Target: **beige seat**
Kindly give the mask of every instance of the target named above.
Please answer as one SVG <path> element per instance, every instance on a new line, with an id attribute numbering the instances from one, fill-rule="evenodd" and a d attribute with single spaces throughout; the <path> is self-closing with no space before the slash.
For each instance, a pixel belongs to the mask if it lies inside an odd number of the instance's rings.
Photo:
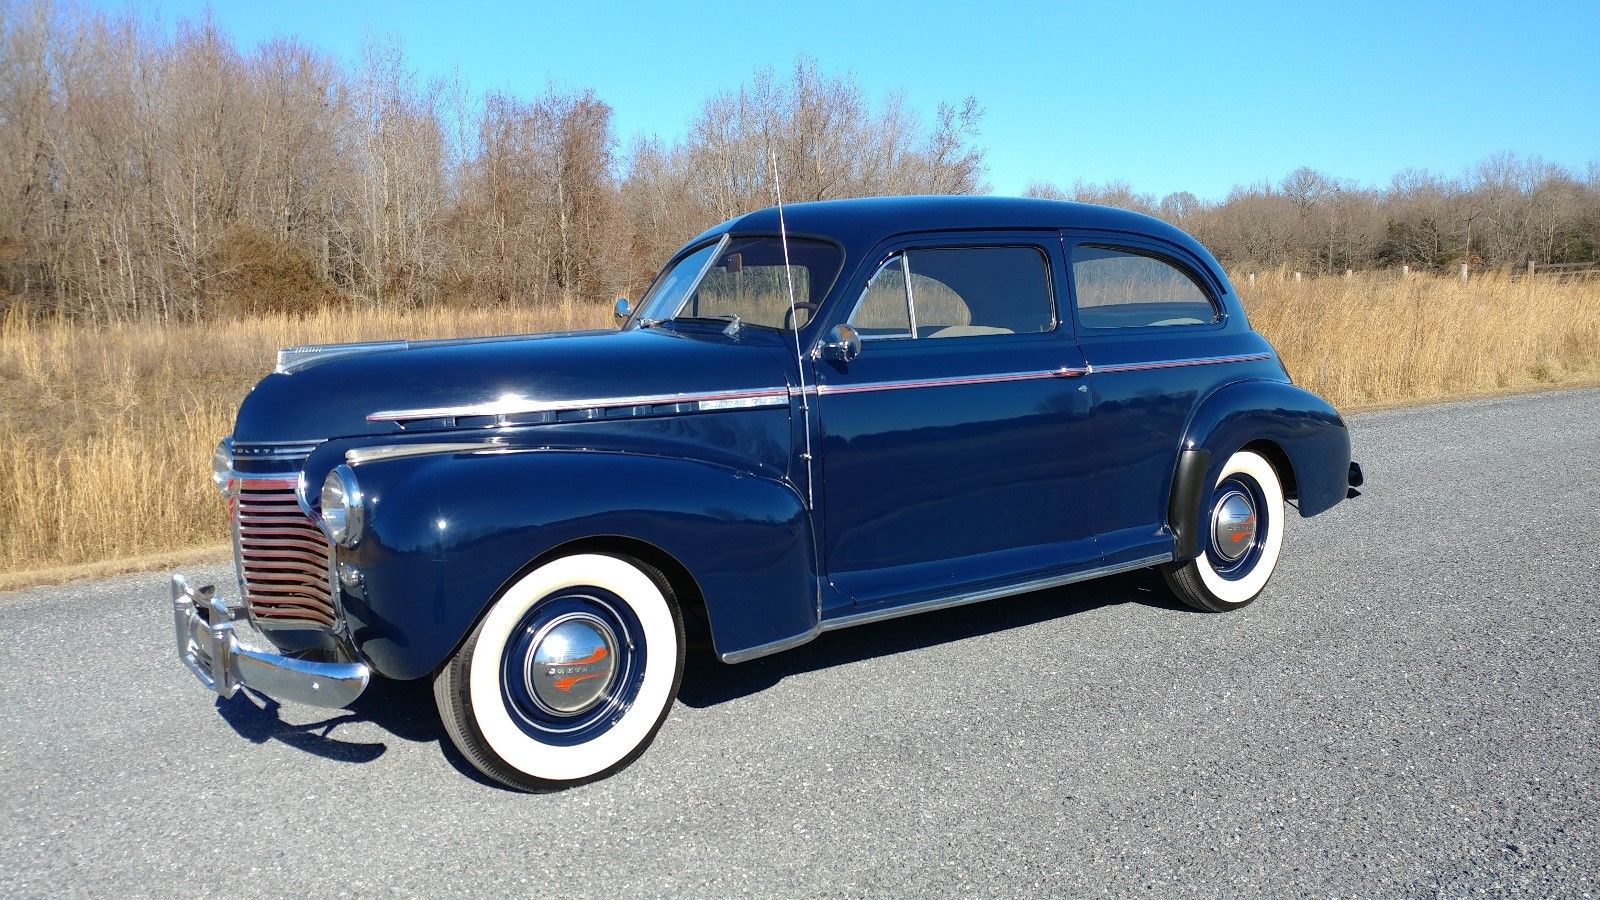
<path id="1" fill-rule="evenodd" d="M 1012 330 L 1000 327 L 976 325 L 953 325 L 942 328 L 927 335 L 928 338 L 938 338 L 988 335 L 1013 334 Z"/>

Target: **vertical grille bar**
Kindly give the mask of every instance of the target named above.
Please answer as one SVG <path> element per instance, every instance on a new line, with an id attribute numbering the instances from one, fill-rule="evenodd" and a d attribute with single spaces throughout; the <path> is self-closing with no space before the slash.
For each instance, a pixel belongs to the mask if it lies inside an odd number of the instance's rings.
<path id="1" fill-rule="evenodd" d="M 244 592 L 251 615 L 259 627 L 333 629 L 336 619 L 330 578 L 331 548 L 319 527 L 307 517 L 298 504 L 295 478 L 238 476 L 230 503 Z"/>

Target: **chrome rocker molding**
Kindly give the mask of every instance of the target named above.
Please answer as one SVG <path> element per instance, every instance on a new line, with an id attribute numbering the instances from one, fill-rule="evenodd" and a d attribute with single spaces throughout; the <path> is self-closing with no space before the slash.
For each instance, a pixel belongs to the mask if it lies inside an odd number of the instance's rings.
<path id="1" fill-rule="evenodd" d="M 1011 585 L 961 593 L 909 604 L 847 614 L 822 620 L 806 632 L 771 643 L 718 655 L 722 661 L 730 664 L 743 662 L 780 652 L 807 643 L 822 632 L 872 623 L 925 612 L 971 604 L 1053 588 L 1150 567 L 1172 561 L 1172 554 L 1160 554 L 1066 575 L 1052 576 Z"/>
<path id="2" fill-rule="evenodd" d="M 231 607 L 215 595 L 214 586 L 190 587 L 184 575 L 173 575 L 171 586 L 176 641 L 179 657 L 203 686 L 224 698 L 231 698 L 240 687 L 250 687 L 278 700 L 290 700 L 314 706 L 339 708 L 359 698 L 371 679 L 370 669 L 363 663 L 315 662 L 288 657 L 251 648 L 238 643 L 232 623 L 246 616 L 244 607 Z"/>

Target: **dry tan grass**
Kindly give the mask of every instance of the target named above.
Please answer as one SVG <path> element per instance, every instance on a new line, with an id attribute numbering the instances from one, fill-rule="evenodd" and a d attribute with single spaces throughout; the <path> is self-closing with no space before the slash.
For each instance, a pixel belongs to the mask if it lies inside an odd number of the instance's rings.
<path id="1" fill-rule="evenodd" d="M 610 311 L 596 306 L 570 305 L 546 310 L 394 310 L 343 308 L 301 318 L 279 315 L 190 325 L 126 326 L 91 329 L 65 322 L 31 323 L 15 310 L 0 325 L 0 573 L 42 570 L 94 561 L 118 560 L 226 541 L 225 511 L 209 481 L 211 447 L 231 429 L 234 412 L 245 393 L 272 366 L 276 348 L 305 343 L 516 333 L 605 326 Z"/>
<path id="2" fill-rule="evenodd" d="M 224 510 L 209 482 L 209 451 L 229 431 L 239 399 L 271 365 L 276 348 L 303 343 L 512 333 L 606 326 L 610 311 L 585 304 L 544 310 L 388 310 L 345 307 L 302 318 L 271 316 L 191 325 L 88 328 L 67 323 L 33 323 L 14 311 L 0 326 L 0 573 L 30 572 L 213 545 L 226 539 Z M 1298 283 L 1280 273 L 1259 276 L 1253 288 L 1239 280 L 1254 325 L 1272 339 L 1298 381 L 1346 408 L 1558 384 L 1600 375 L 1600 284 L 1482 278 L 1463 285 L 1452 279 L 1378 274 L 1312 279 Z"/>
<path id="3" fill-rule="evenodd" d="M 1453 278 L 1378 272 L 1316 278 L 1297 283 L 1287 272 L 1258 275 L 1254 287 L 1235 277 L 1253 326 L 1270 338 L 1296 381 L 1345 409 L 1566 384 L 1600 375 L 1600 282 L 1517 279 L 1488 275 L 1463 283 Z"/>

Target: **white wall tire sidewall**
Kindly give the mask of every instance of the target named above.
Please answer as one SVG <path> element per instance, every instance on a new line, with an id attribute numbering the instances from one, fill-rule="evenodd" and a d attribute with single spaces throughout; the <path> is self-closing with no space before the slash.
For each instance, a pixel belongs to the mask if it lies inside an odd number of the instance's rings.
<path id="1" fill-rule="evenodd" d="M 1285 528 L 1283 492 L 1276 471 L 1264 457 L 1249 451 L 1239 451 L 1229 458 L 1214 485 L 1214 489 L 1230 476 L 1240 474 L 1250 477 L 1259 485 L 1267 508 L 1268 531 L 1258 560 L 1248 575 L 1237 580 L 1224 579 L 1213 566 L 1208 555 L 1204 552 L 1196 559 L 1196 569 L 1206 589 L 1219 601 L 1235 605 L 1247 603 L 1263 589 L 1273 572 L 1280 552 Z"/>
<path id="2" fill-rule="evenodd" d="M 507 764 L 530 777 L 550 781 L 574 781 L 594 776 L 623 760 L 651 735 L 671 695 L 677 667 L 677 633 L 672 611 L 657 584 L 642 571 L 619 558 L 596 554 L 577 554 L 544 564 L 514 583 L 490 609 L 477 636 L 468 674 L 472 716 L 487 745 Z M 513 720 L 502 697 L 500 679 L 509 638 L 530 608 L 554 592 L 583 585 L 607 589 L 628 604 L 641 625 L 647 650 L 643 679 L 634 701 L 616 724 L 593 740 L 572 746 L 547 745 L 528 736 Z"/>

